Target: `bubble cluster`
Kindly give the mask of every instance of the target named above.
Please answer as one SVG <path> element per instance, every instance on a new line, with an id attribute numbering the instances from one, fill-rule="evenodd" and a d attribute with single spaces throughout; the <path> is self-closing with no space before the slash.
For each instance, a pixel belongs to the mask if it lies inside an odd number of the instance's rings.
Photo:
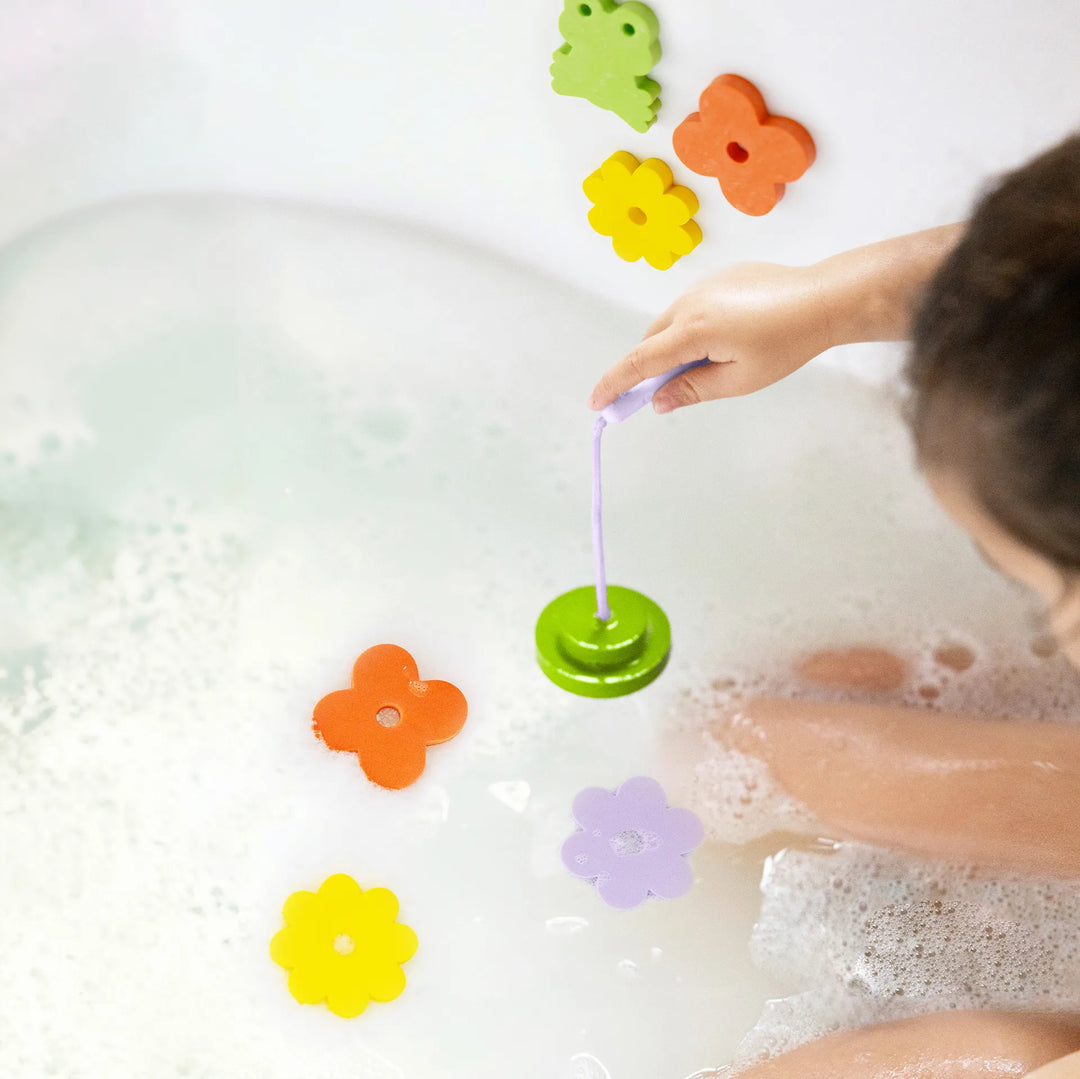
<path id="1" fill-rule="evenodd" d="M 841 844 L 828 856 L 787 849 L 768 861 L 762 884 L 763 904 L 751 943 L 755 961 L 795 993 L 773 1004 L 740 1047 L 740 1060 L 784 1052 L 812 1038 L 840 1029 L 948 1009 L 1080 1011 L 1080 883 L 1017 877 L 987 877 L 964 865 L 923 861 L 860 844 Z"/>
<path id="2" fill-rule="evenodd" d="M 786 794 L 760 760 L 726 748 L 712 735 L 704 734 L 702 738 L 704 755 L 695 768 L 688 796 L 693 809 L 701 818 L 710 838 L 716 841 L 737 844 L 745 843 L 773 832 L 808 832 L 814 829 L 815 817 L 808 809 Z"/>

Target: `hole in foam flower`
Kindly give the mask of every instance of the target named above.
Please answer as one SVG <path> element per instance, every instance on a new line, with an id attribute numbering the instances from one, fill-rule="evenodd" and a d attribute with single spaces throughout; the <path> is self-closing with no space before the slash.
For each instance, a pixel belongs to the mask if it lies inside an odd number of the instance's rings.
<path id="1" fill-rule="evenodd" d="M 578 10 L 582 16 L 589 16 L 591 13 L 591 9 L 589 5 L 583 3 L 579 5 Z"/>
<path id="2" fill-rule="evenodd" d="M 390 728 L 395 726 L 401 721 L 401 716 L 397 709 L 390 706 L 385 706 L 378 711 L 376 715 L 377 722 L 384 727 Z"/>
<path id="3" fill-rule="evenodd" d="M 617 834 L 611 838 L 611 846 L 615 854 L 619 856 L 635 855 L 641 853 L 646 847 L 646 837 L 640 830 L 628 829 Z"/>
<path id="4" fill-rule="evenodd" d="M 647 216 L 643 210 L 636 206 L 631 206 L 627 211 L 627 215 L 631 222 L 636 225 L 644 225 L 647 221 Z"/>
<path id="5" fill-rule="evenodd" d="M 623 32 L 627 36 L 632 36 L 636 33 L 635 28 L 631 23 L 625 23 L 622 28 Z"/>
<path id="6" fill-rule="evenodd" d="M 343 933 L 334 938 L 333 945 L 333 949 L 338 955 L 345 956 L 349 955 L 355 950 L 355 943 L 352 937 L 347 934 Z"/>
<path id="7" fill-rule="evenodd" d="M 745 163 L 750 156 L 748 151 L 741 145 L 734 141 L 727 144 L 726 150 L 730 158 L 737 163 Z"/>

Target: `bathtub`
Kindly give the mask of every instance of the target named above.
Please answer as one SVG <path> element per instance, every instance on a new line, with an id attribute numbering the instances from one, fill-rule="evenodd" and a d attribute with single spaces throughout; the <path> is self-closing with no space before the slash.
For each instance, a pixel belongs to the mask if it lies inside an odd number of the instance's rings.
<path id="1" fill-rule="evenodd" d="M 10 1076 L 256 1076 L 636 1079 L 715 1074 L 776 1002 L 801 990 L 798 973 L 754 961 L 750 948 L 764 863 L 795 842 L 752 797 L 741 832 L 726 816 L 739 799 L 703 787 L 701 730 L 729 687 L 780 678 L 788 658 L 838 640 L 866 639 L 917 653 L 948 632 L 1045 675 L 1027 650 L 1022 601 L 983 568 L 919 484 L 888 380 L 898 350 L 852 347 L 753 397 L 629 422 L 606 437 L 606 524 L 610 578 L 655 596 L 673 621 L 674 655 L 662 678 L 635 696 L 600 702 L 568 696 L 544 679 L 533 658 L 532 624 L 550 598 L 589 580 L 587 392 L 599 373 L 637 339 L 652 313 L 712 266 L 748 258 L 795 262 L 960 215 L 981 175 L 1019 160 L 1066 131 L 1080 78 L 1063 43 L 1080 19 L 1057 4 L 905 4 L 903 15 L 837 2 L 810 17 L 802 5 L 655 4 L 664 32 L 664 118 L 646 136 L 546 87 L 558 3 L 393 6 L 99 2 L 92 9 L 59 0 L 0 10 L 6 153 L 0 264 L 0 801 L 7 872 L 0 888 L 0 1066 Z M 819 162 L 766 219 L 741 218 L 698 179 L 705 243 L 666 275 L 618 259 L 584 223 L 580 179 L 615 148 L 670 157 L 670 133 L 710 77 L 728 69 L 756 78 L 778 110 L 798 115 L 818 139 Z M 421 942 L 403 996 L 349 1021 L 292 1000 L 268 950 L 288 895 L 341 872 L 394 890 Z M 408 647 L 425 677 L 453 680 L 470 701 L 464 732 L 431 752 L 423 779 L 402 792 L 380 790 L 311 735 L 314 702 L 347 684 L 355 656 L 382 640 Z M 695 804 L 710 828 L 688 897 L 614 912 L 559 863 L 576 791 L 654 774 L 675 804 Z"/>

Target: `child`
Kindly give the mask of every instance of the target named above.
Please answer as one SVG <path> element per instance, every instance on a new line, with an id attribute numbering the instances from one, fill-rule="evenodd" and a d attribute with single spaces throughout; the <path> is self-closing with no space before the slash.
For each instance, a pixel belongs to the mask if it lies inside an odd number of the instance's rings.
<path id="1" fill-rule="evenodd" d="M 1034 591 L 1046 605 L 1061 651 L 1080 667 L 1080 134 L 1005 177 L 979 201 L 970 221 L 879 243 L 800 269 L 752 263 L 721 273 L 679 299 L 648 329 L 645 340 L 606 373 L 594 390 L 589 406 L 597 410 L 641 379 L 705 355 L 713 362 L 671 381 L 653 400 L 659 413 L 708 399 L 749 393 L 779 380 L 834 344 L 912 338 L 906 377 L 911 390 L 910 419 L 920 466 L 936 497 L 993 566 Z M 1080 725 L 992 720 L 867 705 L 758 700 L 742 708 L 722 733 L 730 745 L 763 759 L 781 784 L 841 835 L 954 860 L 1068 878 L 1080 877 Z M 820 1040 L 746 1073 L 756 1077 L 866 1077 L 925 1069 L 937 1079 L 963 1074 L 1020 1075 L 1060 1057 L 1045 1074 L 1080 1079 L 1080 1023 L 1033 1015 L 957 1012 L 884 1025 Z"/>

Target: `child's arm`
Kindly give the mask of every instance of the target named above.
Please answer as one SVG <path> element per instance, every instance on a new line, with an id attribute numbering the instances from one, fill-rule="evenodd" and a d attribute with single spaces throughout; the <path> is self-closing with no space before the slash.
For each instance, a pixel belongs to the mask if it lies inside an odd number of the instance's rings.
<path id="1" fill-rule="evenodd" d="M 1080 1047 L 1080 1024 L 1075 1017 L 988 1011 L 949 1011 L 877 1025 L 825 1037 L 738 1073 L 738 1079 L 883 1079 L 900 1076 L 931 1076 L 935 1079 L 970 1079 L 974 1074 L 989 1079 L 1010 1079 L 1022 1075 L 1042 1079 L 1044 1072 L 1030 1070 L 1045 1065 L 1045 1079 L 1076 1079 L 1080 1071 L 1068 1070 L 1069 1058 L 1058 1059 Z"/>
<path id="2" fill-rule="evenodd" d="M 1072 724 L 964 717 L 901 707 L 854 703 L 825 703 L 766 698 L 752 701 L 721 723 L 715 732 L 728 746 L 763 760 L 783 788 L 806 806 L 840 838 L 848 837 L 928 856 L 995 868 L 1080 879 L 1080 726 Z"/>
<path id="3" fill-rule="evenodd" d="M 682 296 L 650 326 L 643 341 L 606 372 L 591 394 L 589 407 L 600 410 L 636 383 L 685 362 L 706 358 L 714 362 L 673 380 L 655 395 L 653 406 L 659 413 L 707 399 L 746 394 L 776 382 L 828 348 L 845 343 L 904 339 L 919 291 L 959 240 L 963 225 L 948 225 L 880 242 L 832 257 L 810 267 L 789 267 L 753 262 L 722 271 Z"/>

